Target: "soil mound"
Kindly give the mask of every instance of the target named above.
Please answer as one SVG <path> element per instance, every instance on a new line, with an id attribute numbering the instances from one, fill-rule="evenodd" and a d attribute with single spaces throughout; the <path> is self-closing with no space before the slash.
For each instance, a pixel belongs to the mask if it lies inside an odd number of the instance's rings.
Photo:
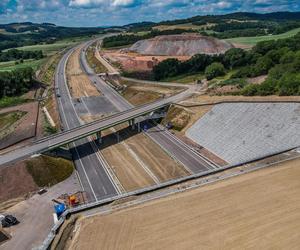
<path id="1" fill-rule="evenodd" d="M 227 51 L 228 49 L 233 48 L 232 44 L 228 42 L 211 37 L 208 37 L 195 34 L 190 35 L 172 35 L 158 36 L 152 39 L 142 40 L 137 42 L 128 49 L 128 50 L 132 52 L 136 52 L 143 55 L 155 55 L 178 56 L 192 56 L 199 53 L 206 54 L 221 54 Z"/>

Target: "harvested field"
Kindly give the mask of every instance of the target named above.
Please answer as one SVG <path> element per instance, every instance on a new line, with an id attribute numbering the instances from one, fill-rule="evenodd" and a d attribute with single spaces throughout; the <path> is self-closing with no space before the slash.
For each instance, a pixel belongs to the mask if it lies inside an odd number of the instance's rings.
<path id="1" fill-rule="evenodd" d="M 231 164 L 238 164 L 283 151 L 300 146 L 300 103 L 225 103 L 216 105 L 190 128 L 186 131 L 186 135 L 195 142 L 204 147 L 226 161 Z"/>
<path id="2" fill-rule="evenodd" d="M 86 218 L 79 223 L 79 229 L 72 243 L 72 249 L 134 249 L 297 249 L 300 244 L 300 181 L 300 160 L 294 160 L 279 165 L 222 181 L 133 207 L 107 214 Z"/>
<path id="3" fill-rule="evenodd" d="M 185 34 L 181 35 L 171 35 L 157 36 L 151 39 L 143 40 L 137 42 L 128 49 L 129 51 L 138 53 L 142 55 L 152 55 L 181 56 L 192 56 L 196 54 L 220 54 L 225 53 L 228 49 L 233 48 L 232 44 L 223 40 L 219 40 L 215 38 L 203 36 L 195 34 Z"/>
<path id="4" fill-rule="evenodd" d="M 99 96 L 100 94 L 98 90 L 96 88 L 90 81 L 88 77 L 82 70 L 80 66 L 79 60 L 80 56 L 80 49 L 79 47 L 76 51 L 70 55 L 67 65 L 67 78 L 70 91 L 72 97 L 77 98 L 84 96 Z"/>
<path id="5" fill-rule="evenodd" d="M 14 112 L 12 114 L 18 113 L 23 115 L 17 115 L 17 119 L 9 120 L 15 121 L 10 127 L 6 129 L 6 132 L 1 131 L 0 150 L 8 147 L 21 141 L 34 137 L 36 134 L 36 130 L 38 118 L 39 110 L 39 106 L 38 102 L 33 102 L 21 105 L 3 109 L 0 112 L 2 114 Z M 3 125 L 4 124 L 4 120 L 2 120 Z"/>

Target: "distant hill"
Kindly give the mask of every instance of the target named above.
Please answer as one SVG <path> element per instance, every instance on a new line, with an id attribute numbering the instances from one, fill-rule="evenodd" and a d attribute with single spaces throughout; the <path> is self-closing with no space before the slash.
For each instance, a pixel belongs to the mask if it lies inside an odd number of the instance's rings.
<path id="1" fill-rule="evenodd" d="M 300 12 L 275 12 L 267 13 L 259 14 L 261 13 L 241 12 L 236 12 L 228 14 L 220 15 L 198 15 L 193 17 L 182 19 L 168 20 L 155 23 L 153 22 L 146 22 L 134 23 L 122 26 L 122 27 L 126 29 L 139 28 L 145 27 L 144 28 L 157 26 L 160 25 L 173 25 L 189 23 L 197 23 L 199 24 L 209 22 L 214 22 L 218 23 L 224 20 L 241 20 L 245 21 L 250 20 L 259 20 L 278 21 L 282 21 L 287 20 L 292 21 L 292 20 L 296 21 L 300 21 Z"/>
<path id="2" fill-rule="evenodd" d="M 87 27 L 81 28 L 67 27 L 57 26 L 51 23 L 44 23 L 40 24 L 29 22 L 21 22 L 23 23 L 18 23 L 0 24 L 0 51 L 5 49 L 17 47 L 27 45 L 31 45 L 39 43 L 52 43 L 59 39 L 82 36 L 89 36 L 101 33 L 103 33 L 106 29 L 97 27 L 85 28 Z"/>

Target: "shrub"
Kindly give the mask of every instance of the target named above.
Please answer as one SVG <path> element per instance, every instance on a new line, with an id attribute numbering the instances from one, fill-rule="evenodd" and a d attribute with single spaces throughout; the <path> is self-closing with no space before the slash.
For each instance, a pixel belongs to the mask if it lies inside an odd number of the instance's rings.
<path id="1" fill-rule="evenodd" d="M 225 75 L 225 69 L 223 65 L 223 64 L 216 62 L 213 63 L 206 67 L 205 71 L 205 75 L 208 81 L 209 80 L 210 80 L 218 76 L 222 76 Z"/>

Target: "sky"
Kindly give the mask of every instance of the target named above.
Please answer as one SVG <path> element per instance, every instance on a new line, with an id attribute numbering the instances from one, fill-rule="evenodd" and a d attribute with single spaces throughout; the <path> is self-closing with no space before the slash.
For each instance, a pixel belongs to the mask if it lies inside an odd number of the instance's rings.
<path id="1" fill-rule="evenodd" d="M 48 22 L 63 26 L 75 26 L 80 27 L 85 26 L 101 26 L 122 25 L 135 22 L 148 21 L 155 21 L 170 20 L 189 17 L 197 15 L 220 14 L 242 11 L 263 13 L 277 11 L 300 11 L 300 0 L 220 0 L 184 0 L 180 1 L 176 0 L 0 0 L 0 23 L 20 22 L 29 21 L 39 23 Z"/>

